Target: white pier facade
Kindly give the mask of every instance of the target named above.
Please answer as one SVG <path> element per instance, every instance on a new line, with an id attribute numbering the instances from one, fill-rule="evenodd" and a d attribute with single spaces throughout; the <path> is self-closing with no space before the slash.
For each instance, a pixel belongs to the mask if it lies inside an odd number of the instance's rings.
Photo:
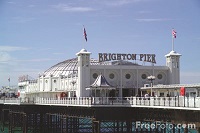
<path id="1" fill-rule="evenodd" d="M 66 60 L 55 65 L 40 74 L 38 78 L 34 80 L 30 80 L 25 77 L 20 77 L 18 85 L 22 94 L 26 97 L 32 98 L 41 97 L 50 98 L 77 97 L 86 97 L 97 96 L 101 97 L 101 90 L 87 90 L 86 88 L 90 87 L 94 82 L 99 74 L 103 75 L 109 84 L 115 89 L 109 90 L 103 93 L 105 97 L 125 97 L 136 96 L 140 94 L 140 88 L 150 83 L 147 77 L 151 75 L 155 76 L 155 80 L 152 81 L 154 85 L 159 84 L 180 84 L 180 64 L 179 60 L 181 55 L 173 51 L 166 55 L 166 65 L 161 66 L 157 66 L 152 63 L 156 63 L 155 54 L 114 54 L 104 53 L 100 57 L 105 59 L 97 60 L 90 57 L 91 53 L 86 50 L 87 49 L 83 49 L 76 54 L 76 58 Z M 134 59 L 133 61 L 126 60 L 130 57 Z M 136 60 L 143 62 L 140 66 Z M 145 65 L 145 60 L 147 64 L 149 61 L 151 65 Z M 109 61 L 112 59 L 113 61 Z"/>

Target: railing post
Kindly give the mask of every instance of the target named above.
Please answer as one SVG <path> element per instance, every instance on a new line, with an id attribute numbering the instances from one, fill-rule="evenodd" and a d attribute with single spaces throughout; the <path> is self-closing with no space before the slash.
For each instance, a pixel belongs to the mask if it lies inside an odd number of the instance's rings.
<path id="1" fill-rule="evenodd" d="M 185 94 L 184 96 L 184 108 L 185 106 Z"/>
<path id="2" fill-rule="evenodd" d="M 112 97 L 112 106 L 114 102 L 113 103 L 114 99 Z"/>
<path id="3" fill-rule="evenodd" d="M 149 105 L 150 107 L 150 102 L 152 97 L 149 97 Z"/>
<path id="4" fill-rule="evenodd" d="M 165 100 L 166 98 L 164 96 L 164 107 L 165 105 Z"/>
<path id="5" fill-rule="evenodd" d="M 194 98 L 194 109 L 195 107 L 195 96 Z"/>
<path id="6" fill-rule="evenodd" d="M 135 98 L 131 97 L 132 99 L 132 106 L 133 104 L 133 99 Z"/>
<path id="7" fill-rule="evenodd" d="M 175 108 L 176 106 L 176 95 L 175 97 Z"/>
<path id="8" fill-rule="evenodd" d="M 179 94 L 178 96 L 178 108 L 179 106 Z"/>
<path id="9" fill-rule="evenodd" d="M 138 96 L 137 98 L 136 96 L 136 106 L 137 104 Z"/>

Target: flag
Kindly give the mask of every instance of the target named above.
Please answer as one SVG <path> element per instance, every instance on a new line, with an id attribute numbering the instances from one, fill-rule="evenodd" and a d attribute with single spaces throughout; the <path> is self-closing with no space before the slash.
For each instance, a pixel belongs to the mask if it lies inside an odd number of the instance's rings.
<path id="1" fill-rule="evenodd" d="M 84 34 L 83 34 L 86 41 L 87 43 L 87 34 L 84 26 L 83 32 L 84 30 Z"/>
<path id="2" fill-rule="evenodd" d="M 175 38 L 176 38 L 176 33 L 177 33 L 173 28 L 172 31 L 172 37 Z"/>
<path id="3" fill-rule="evenodd" d="M 9 83 L 10 81 L 10 76 L 8 79 Z"/>

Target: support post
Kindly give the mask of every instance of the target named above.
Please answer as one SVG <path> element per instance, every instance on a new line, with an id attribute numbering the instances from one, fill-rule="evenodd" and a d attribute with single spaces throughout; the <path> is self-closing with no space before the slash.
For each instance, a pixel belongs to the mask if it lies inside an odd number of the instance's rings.
<path id="1" fill-rule="evenodd" d="M 92 133 L 100 133 L 100 122 L 98 121 L 94 118 L 92 120 Z"/>
<path id="2" fill-rule="evenodd" d="M 23 113 L 23 133 L 27 133 L 27 117 L 26 113 Z"/>

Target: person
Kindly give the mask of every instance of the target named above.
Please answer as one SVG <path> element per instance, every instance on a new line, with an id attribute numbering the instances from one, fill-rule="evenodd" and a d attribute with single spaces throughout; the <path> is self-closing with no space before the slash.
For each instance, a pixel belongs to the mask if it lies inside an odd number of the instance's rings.
<path id="1" fill-rule="evenodd" d="M 146 92 L 145 97 L 148 98 L 149 96 L 148 92 L 147 94 Z"/>
<path id="2" fill-rule="evenodd" d="M 149 99 L 149 94 L 147 92 L 144 96 L 146 101 L 147 98 L 149 101 L 150 97 Z"/>
<path id="3" fill-rule="evenodd" d="M 74 96 L 74 101 L 76 98 L 76 94 L 74 94 L 73 98 Z"/>

